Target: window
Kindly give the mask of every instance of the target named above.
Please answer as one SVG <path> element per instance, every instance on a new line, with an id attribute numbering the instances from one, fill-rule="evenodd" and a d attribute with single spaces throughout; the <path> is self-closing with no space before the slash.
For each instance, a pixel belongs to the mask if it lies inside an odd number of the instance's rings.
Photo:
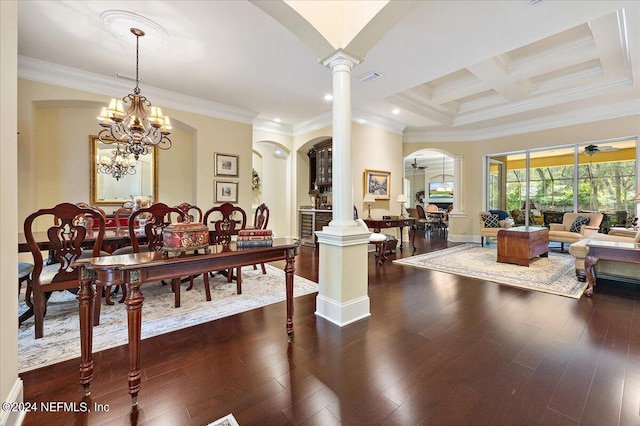
<path id="1" fill-rule="evenodd" d="M 524 152 L 493 156 L 489 158 L 487 186 L 487 207 L 492 208 L 500 208 L 508 211 L 523 210 L 528 192 L 531 209 L 535 215 L 540 215 L 544 211 L 595 211 L 610 213 L 610 217 L 631 217 L 635 215 L 636 207 L 633 199 L 637 192 L 636 139 L 611 142 L 603 142 L 596 145 L 579 145 L 549 148 L 544 150 Z M 503 172 L 506 178 L 504 184 L 500 183 Z M 527 155 L 529 175 L 527 180 Z"/>

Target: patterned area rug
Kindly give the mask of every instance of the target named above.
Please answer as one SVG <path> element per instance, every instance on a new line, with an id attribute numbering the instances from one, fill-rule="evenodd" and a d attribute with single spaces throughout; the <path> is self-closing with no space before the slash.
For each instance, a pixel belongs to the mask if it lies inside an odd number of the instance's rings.
<path id="1" fill-rule="evenodd" d="M 251 266 L 242 268 L 242 295 L 236 295 L 236 282 L 228 284 L 225 277 L 217 275 L 210 279 L 212 300 L 206 302 L 202 277 L 196 278 L 192 291 L 185 291 L 189 283 L 183 283 L 181 289 L 181 307 L 174 308 L 174 296 L 169 285 L 147 283 L 141 287 L 145 299 L 143 307 L 142 339 L 147 338 L 232 315 L 285 300 L 284 271 L 266 264 L 267 275 L 263 275 L 259 267 L 255 271 Z M 44 322 L 44 338 L 35 339 L 33 318 L 28 319 L 18 330 L 18 367 L 20 372 L 27 371 L 80 356 L 78 305 L 75 295 L 67 291 L 53 293 L 48 303 L 47 313 Z M 116 302 L 113 306 L 102 305 L 100 325 L 94 328 L 93 348 L 95 352 L 117 346 L 127 341 L 126 305 L 118 303 L 120 295 L 111 298 Z M 295 275 L 294 282 L 294 297 L 319 291 L 316 283 Z M 26 311 L 23 288 L 19 304 L 19 313 Z"/>
<path id="2" fill-rule="evenodd" d="M 578 281 L 575 275 L 574 257 L 568 254 L 550 253 L 548 258 L 534 258 L 529 267 L 496 262 L 497 254 L 495 248 L 481 247 L 476 244 L 466 244 L 446 249 L 393 261 L 393 263 L 419 268 L 435 270 L 521 288 L 555 294 L 579 299 L 588 284 Z"/>

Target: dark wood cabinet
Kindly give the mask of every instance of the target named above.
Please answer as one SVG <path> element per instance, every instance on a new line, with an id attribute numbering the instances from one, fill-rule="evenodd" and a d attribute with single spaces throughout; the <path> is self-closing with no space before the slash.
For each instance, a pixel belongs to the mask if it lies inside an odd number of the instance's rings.
<path id="1" fill-rule="evenodd" d="M 332 140 L 327 141 L 316 144 L 308 153 L 310 161 L 310 167 L 309 190 L 313 191 L 317 189 L 319 193 L 331 192 L 332 180 Z"/>

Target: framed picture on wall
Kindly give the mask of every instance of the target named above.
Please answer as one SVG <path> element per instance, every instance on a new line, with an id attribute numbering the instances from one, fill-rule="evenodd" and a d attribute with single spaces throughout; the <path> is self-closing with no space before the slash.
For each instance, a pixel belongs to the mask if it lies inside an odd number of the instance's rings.
<path id="1" fill-rule="evenodd" d="M 235 203 L 237 202 L 238 182 L 226 181 L 221 181 L 217 180 L 215 183 L 215 202 L 218 203 L 225 203 L 223 202 Z"/>
<path id="2" fill-rule="evenodd" d="M 238 177 L 238 155 L 215 153 L 215 176 L 227 176 Z"/>
<path id="3" fill-rule="evenodd" d="M 364 169 L 364 195 L 369 194 L 373 195 L 376 200 L 390 200 L 390 172 L 384 171 Z"/>

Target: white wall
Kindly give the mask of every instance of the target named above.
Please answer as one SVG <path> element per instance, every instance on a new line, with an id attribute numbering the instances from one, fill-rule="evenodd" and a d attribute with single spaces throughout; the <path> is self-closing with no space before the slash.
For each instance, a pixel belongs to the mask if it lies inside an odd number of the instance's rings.
<path id="1" fill-rule="evenodd" d="M 0 78 L 0 173 L 2 177 L 0 181 L 0 333 L 0 393 L 3 401 L 22 401 L 22 381 L 18 378 L 17 367 L 17 296 L 17 268 L 18 258 L 16 250 L 17 244 L 17 130 L 16 126 L 17 120 L 16 100 L 17 96 L 17 1 L 1 1 L 0 6 Z M 0 413 L 0 424 L 18 424 L 20 420 L 18 413 L 13 413 L 3 409 Z"/>

